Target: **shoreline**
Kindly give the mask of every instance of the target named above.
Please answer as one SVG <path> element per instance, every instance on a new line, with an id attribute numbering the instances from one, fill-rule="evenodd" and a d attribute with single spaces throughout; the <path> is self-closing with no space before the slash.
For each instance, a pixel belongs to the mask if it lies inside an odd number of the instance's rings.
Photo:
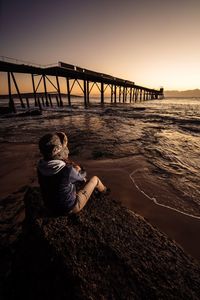
<path id="1" fill-rule="evenodd" d="M 100 177 L 104 183 L 111 188 L 111 197 L 122 203 L 122 205 L 142 216 L 154 226 L 158 228 L 182 246 L 187 252 L 200 261 L 200 242 L 198 238 L 200 227 L 200 221 L 161 206 L 157 205 L 151 200 L 146 197 L 137 186 L 137 182 L 134 186 L 130 176 L 134 171 L 138 181 L 142 181 L 144 187 L 150 188 L 154 191 L 158 190 L 161 195 L 168 192 L 168 197 L 173 197 L 173 191 L 165 190 L 166 187 L 161 187 L 155 175 L 150 183 L 143 181 L 144 172 L 135 172 L 139 169 L 151 168 L 142 156 L 137 155 L 132 157 L 116 159 L 86 160 L 78 157 L 73 157 L 74 161 L 78 160 L 88 171 L 88 176 L 96 175 Z M 2 200 L 14 193 L 24 186 L 31 185 L 37 185 L 36 170 L 36 165 L 40 156 L 36 144 L 12 143 L 1 143 L 1 163 L 2 167 L 0 171 L 0 177 L 1 187 L 0 196 Z"/>
<path id="2" fill-rule="evenodd" d="M 138 170 L 134 171 L 128 176 L 131 178 L 131 179 L 136 188 L 147 198 L 152 201 L 153 201 L 154 204 L 160 206 L 164 207 L 164 208 L 172 210 L 184 215 L 185 215 L 192 218 L 200 220 L 200 217 L 198 216 L 193 215 L 182 211 L 167 205 L 165 205 L 161 203 L 158 202 L 156 198 L 151 197 L 147 194 L 141 189 L 139 187 L 135 182 L 134 177 L 133 179 L 132 174 L 135 174 Z"/>
<path id="3" fill-rule="evenodd" d="M 129 158 L 114 160 L 108 160 L 91 162 L 88 167 L 92 171 L 99 175 L 104 181 L 109 183 L 112 191 L 111 196 L 114 199 L 119 200 L 122 204 L 124 206 L 145 218 L 152 225 L 158 228 L 162 231 L 167 234 L 169 238 L 176 241 L 188 253 L 200 261 L 200 243 L 198 238 L 200 229 L 200 223 L 199 219 L 193 219 L 190 217 L 154 204 L 154 203 L 138 190 L 136 186 L 132 182 L 129 176 L 130 170 L 134 168 L 137 169 L 143 167 L 145 168 L 147 163 L 137 157 Z M 166 191 L 162 190 L 158 182 L 154 184 L 154 189 L 160 189 L 160 193 L 169 192 L 172 198 L 173 192 L 171 191 Z M 126 178 L 126 180 L 122 179 Z"/>

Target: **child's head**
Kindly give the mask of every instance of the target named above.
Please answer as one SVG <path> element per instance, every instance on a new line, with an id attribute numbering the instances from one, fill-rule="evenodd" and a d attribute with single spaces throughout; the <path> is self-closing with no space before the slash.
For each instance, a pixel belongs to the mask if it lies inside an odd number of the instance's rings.
<path id="1" fill-rule="evenodd" d="M 68 140 L 66 134 L 62 132 L 58 132 L 51 134 L 52 133 L 44 135 L 39 141 L 39 148 L 45 160 L 60 159 L 67 159 L 68 157 L 69 151 L 67 146 Z"/>

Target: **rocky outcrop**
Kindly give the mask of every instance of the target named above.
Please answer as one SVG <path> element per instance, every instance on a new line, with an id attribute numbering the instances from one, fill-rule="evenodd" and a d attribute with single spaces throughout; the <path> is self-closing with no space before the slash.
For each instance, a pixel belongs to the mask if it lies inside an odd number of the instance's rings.
<path id="1" fill-rule="evenodd" d="M 131 212 L 113 200 L 107 197 L 97 198 L 93 196 L 86 206 L 78 216 L 52 216 L 48 216 L 41 204 L 41 198 L 38 188 L 30 189 L 25 196 L 26 218 L 16 257 L 13 263 L 12 275 L 7 285 L 7 293 L 10 299 L 87 299 L 194 299 L 200 299 L 200 265 L 184 252 L 181 247 L 151 225 L 141 217 Z"/>

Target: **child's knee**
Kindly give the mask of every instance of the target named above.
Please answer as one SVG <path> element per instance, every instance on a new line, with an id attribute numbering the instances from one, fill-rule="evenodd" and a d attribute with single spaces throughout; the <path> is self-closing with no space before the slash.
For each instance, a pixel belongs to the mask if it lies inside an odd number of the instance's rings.
<path id="1" fill-rule="evenodd" d="M 91 181 L 95 183 L 95 185 L 97 185 L 99 181 L 99 178 L 97 176 L 93 176 L 91 179 Z"/>

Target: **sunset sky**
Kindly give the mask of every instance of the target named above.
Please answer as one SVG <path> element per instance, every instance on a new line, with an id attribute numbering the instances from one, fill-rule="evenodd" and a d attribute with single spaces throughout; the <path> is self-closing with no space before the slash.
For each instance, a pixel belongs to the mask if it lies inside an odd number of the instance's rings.
<path id="1" fill-rule="evenodd" d="M 137 84 L 153 88 L 164 86 L 165 90 L 172 89 L 182 90 L 200 88 L 200 0 L 170 0 L 166 1 L 158 0 L 110 0 L 105 1 L 87 0 L 58 0 L 54 1 L 42 0 L 0 0 L 0 55 L 45 65 L 62 61 L 133 81 Z"/>

